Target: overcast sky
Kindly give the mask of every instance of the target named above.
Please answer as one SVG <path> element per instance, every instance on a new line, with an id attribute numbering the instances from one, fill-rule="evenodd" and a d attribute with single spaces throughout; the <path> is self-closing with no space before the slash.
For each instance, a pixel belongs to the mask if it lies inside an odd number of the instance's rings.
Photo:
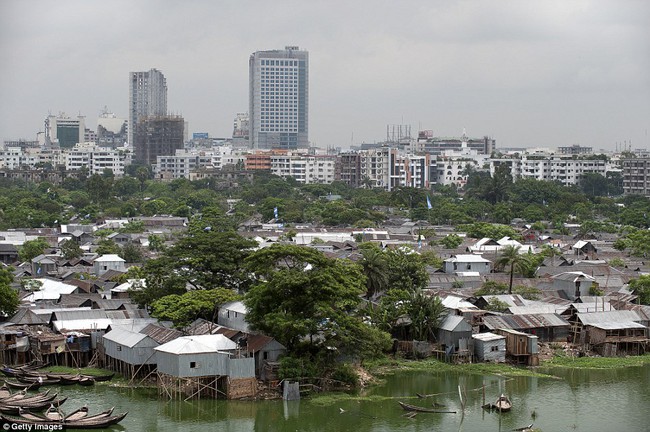
<path id="1" fill-rule="evenodd" d="M 169 113 L 184 115 L 191 132 L 208 132 L 214 137 L 230 137 L 235 114 L 248 111 L 248 58 L 252 52 L 296 45 L 310 52 L 310 89 L 309 138 L 316 147 L 339 146 L 385 140 L 387 124 L 411 124 L 413 135 L 420 129 L 430 129 L 438 136 L 460 136 L 464 127 L 470 136 L 490 135 L 500 147 L 560 146 L 576 144 L 614 150 L 616 143 L 631 142 L 633 148 L 650 148 L 650 0 L 471 1 L 429 0 L 267 1 L 151 0 L 67 1 L 0 0 L 0 139 L 35 138 L 48 113 L 85 114 L 87 126 L 95 130 L 97 117 L 105 106 L 120 117 L 128 117 L 128 72 L 158 68 L 167 77 Z"/>

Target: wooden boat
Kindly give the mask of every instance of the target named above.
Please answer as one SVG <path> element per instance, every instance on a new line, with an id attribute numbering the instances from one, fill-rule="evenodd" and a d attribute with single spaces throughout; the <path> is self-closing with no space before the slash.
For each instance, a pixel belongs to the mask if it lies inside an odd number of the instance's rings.
<path id="1" fill-rule="evenodd" d="M 455 411 L 443 411 L 432 408 L 423 407 L 409 404 L 399 401 L 398 400 L 399 405 L 406 411 L 414 412 L 435 413 L 455 413 Z"/>
<path id="2" fill-rule="evenodd" d="M 10 388 L 20 390 L 36 390 L 40 388 L 40 383 L 36 382 L 29 384 L 5 380 L 5 385 L 9 387 Z M 0 392 L 0 394 L 0 399 L 2 396 Z"/>
<path id="3" fill-rule="evenodd" d="M 75 410 L 70 413 L 65 415 L 64 420 L 65 421 L 74 421 L 79 420 L 88 416 L 89 411 L 87 406 L 83 406 Z"/>
<path id="4" fill-rule="evenodd" d="M 19 412 L 19 416 L 24 419 L 34 422 L 48 422 L 57 421 L 61 422 L 61 420 L 56 420 L 62 416 L 59 410 L 50 408 L 46 414 L 38 414 L 28 410 L 22 409 Z M 75 421 L 83 419 L 98 419 L 111 416 L 114 408 L 112 408 L 95 415 L 89 416 L 89 411 L 86 405 L 68 414 L 63 415 L 62 419 L 63 422 L 70 421 Z"/>
<path id="5" fill-rule="evenodd" d="M 4 365 L 2 366 L 4 367 L 0 368 L 0 372 L 9 377 L 15 377 L 19 375 L 23 375 L 23 373 L 21 370 L 12 368 L 8 366 Z"/>
<path id="6" fill-rule="evenodd" d="M 28 384 L 38 383 L 42 386 L 43 385 L 47 385 L 60 384 L 60 378 L 35 377 L 21 376 L 16 376 L 16 379 L 20 382 Z"/>
<path id="7" fill-rule="evenodd" d="M 95 384 L 95 380 L 91 378 L 83 376 L 78 380 L 78 382 L 77 383 L 82 386 L 91 386 Z"/>
<path id="8" fill-rule="evenodd" d="M 0 400 L 1 400 L 8 397 L 12 395 L 12 393 L 10 389 L 7 385 L 6 380 L 4 385 L 0 387 Z"/>
<path id="9" fill-rule="evenodd" d="M 19 417 L 11 417 L 3 415 L 0 415 L 0 419 L 4 422 L 8 423 L 34 425 L 50 425 L 63 426 L 64 429 L 98 429 L 105 428 L 118 423 L 125 418 L 128 412 L 119 415 L 96 418 L 91 417 L 82 418 L 78 420 L 62 421 L 39 421 L 29 420 Z"/>
<path id="10" fill-rule="evenodd" d="M 49 407 L 53 406 L 58 407 L 66 401 L 68 397 L 64 397 L 59 399 L 38 401 L 27 403 L 18 403 L 13 405 L 5 404 L 0 405 L 0 411 L 4 414 L 16 415 L 19 414 L 21 409 L 25 410 L 34 411 L 41 411 Z"/>
<path id="11" fill-rule="evenodd" d="M 57 380 L 60 385 L 70 385 L 77 384 L 81 376 L 77 375 L 59 375 L 47 374 L 47 379 L 52 380 Z"/>
<path id="12" fill-rule="evenodd" d="M 512 408 L 512 404 L 508 397 L 502 394 L 497 400 L 494 405 L 495 405 L 495 409 L 503 412 L 508 411 Z"/>
<path id="13" fill-rule="evenodd" d="M 86 377 L 91 378 L 96 382 L 101 382 L 110 381 L 114 377 L 115 373 L 110 373 L 112 374 L 104 375 L 86 375 L 82 374 L 82 376 Z"/>
<path id="14" fill-rule="evenodd" d="M 496 410 L 500 412 L 507 412 L 511 410 L 512 404 L 508 397 L 503 394 L 501 394 L 494 403 L 484 405 L 483 408 L 487 409 Z"/>

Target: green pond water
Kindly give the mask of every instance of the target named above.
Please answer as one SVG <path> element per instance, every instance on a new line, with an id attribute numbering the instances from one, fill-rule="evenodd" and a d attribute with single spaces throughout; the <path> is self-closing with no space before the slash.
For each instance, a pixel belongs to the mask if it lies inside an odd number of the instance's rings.
<path id="1" fill-rule="evenodd" d="M 159 399 L 156 391 L 98 385 L 93 387 L 65 386 L 57 390 L 69 399 L 62 407 L 63 412 L 87 403 L 93 413 L 115 406 L 115 412 L 129 411 L 128 417 L 110 430 L 140 431 L 358 431 L 507 431 L 530 424 L 544 432 L 574 431 L 605 432 L 650 431 L 650 365 L 609 370 L 543 369 L 557 378 L 521 377 L 508 378 L 499 376 L 425 372 L 400 372 L 384 377 L 386 383 L 363 391 L 356 397 L 345 398 L 335 395 L 334 400 L 268 401 L 241 401 L 207 400 L 183 402 Z M 433 401 L 446 406 L 442 409 L 457 413 L 420 413 L 412 418 L 406 417 L 397 400 L 428 407 Z M 484 385 L 487 403 L 493 401 L 502 393 L 508 394 L 513 404 L 512 412 L 499 414 L 482 410 Z M 467 402 L 463 413 L 458 392 L 459 385 L 466 390 Z M 426 399 L 417 398 L 416 393 L 437 395 Z"/>

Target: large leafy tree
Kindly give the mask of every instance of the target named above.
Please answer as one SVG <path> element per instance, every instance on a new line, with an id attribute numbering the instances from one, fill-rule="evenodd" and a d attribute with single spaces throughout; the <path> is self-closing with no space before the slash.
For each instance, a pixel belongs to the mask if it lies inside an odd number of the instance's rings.
<path id="1" fill-rule="evenodd" d="M 214 321 L 218 308 L 225 303 L 239 299 L 241 296 L 232 290 L 221 288 L 207 290 L 199 290 L 189 291 L 180 295 L 174 294 L 165 296 L 153 302 L 152 307 L 152 315 L 160 320 L 165 320 L 172 321 L 175 327 L 180 328 L 185 327 L 198 318 L 202 318 L 210 321 Z"/>
<path id="2" fill-rule="evenodd" d="M 359 349 L 366 339 L 364 335 L 375 331 L 355 315 L 361 296 L 365 291 L 365 279 L 360 266 L 349 261 L 330 259 L 317 250 L 293 245 L 277 245 L 257 251 L 247 259 L 248 268 L 256 275 L 256 282 L 246 295 L 244 301 L 248 308 L 247 319 L 253 328 L 269 334 L 285 345 L 290 352 L 294 352 L 303 344 L 316 351 L 334 347 L 343 352 L 359 354 Z"/>
<path id="3" fill-rule="evenodd" d="M 387 250 L 384 252 L 386 257 L 388 277 L 388 285 L 390 289 L 395 289 L 404 290 L 408 292 L 413 292 L 418 289 L 423 289 L 427 287 L 429 281 L 429 277 L 426 271 L 426 266 L 420 255 L 413 250 L 407 247 L 399 247 L 401 248 Z"/>
<path id="4" fill-rule="evenodd" d="M 193 218 L 186 236 L 177 241 L 175 245 L 163 253 L 172 260 L 173 265 L 170 270 L 182 277 L 192 286 L 196 289 L 211 289 L 219 287 L 242 290 L 246 289 L 249 284 L 248 272 L 244 269 L 243 265 L 246 258 L 258 244 L 253 240 L 244 238 L 236 232 L 230 220 L 225 217 L 219 208 L 204 209 L 203 214 Z"/>
<path id="5" fill-rule="evenodd" d="M 138 289 L 131 290 L 130 297 L 141 307 L 146 307 L 150 306 L 157 300 L 165 296 L 175 294 L 183 294 L 187 291 L 185 278 L 178 274 L 174 269 L 176 262 L 168 256 L 163 256 L 159 258 L 148 260 L 141 269 L 141 277 L 145 279 L 145 286 Z M 137 267 L 130 267 L 132 269 Z"/>
<path id="6" fill-rule="evenodd" d="M 4 315 L 9 316 L 13 315 L 16 311 L 20 302 L 16 291 L 10 286 L 14 278 L 10 268 L 2 268 L 0 271 L 0 315 Z"/>
<path id="7" fill-rule="evenodd" d="M 71 239 L 67 239 L 62 242 L 60 248 L 62 254 L 64 258 L 68 260 L 81 257 L 83 255 L 83 251 L 77 242 Z"/>
<path id="8" fill-rule="evenodd" d="M 640 275 L 639 278 L 631 280 L 629 283 L 629 289 L 635 293 L 638 297 L 639 304 L 650 305 L 650 275 Z"/>
<path id="9" fill-rule="evenodd" d="M 45 239 L 41 237 L 34 240 L 25 241 L 19 249 L 19 256 L 22 261 L 30 261 L 34 258 L 44 253 L 49 246 L 49 245 Z"/>
<path id="10" fill-rule="evenodd" d="M 521 274 L 526 273 L 530 266 L 528 254 L 520 254 L 521 246 L 508 245 L 501 250 L 495 262 L 496 267 L 502 269 L 508 269 L 509 275 L 510 275 L 508 293 L 512 295 L 513 280 L 515 271 Z"/>

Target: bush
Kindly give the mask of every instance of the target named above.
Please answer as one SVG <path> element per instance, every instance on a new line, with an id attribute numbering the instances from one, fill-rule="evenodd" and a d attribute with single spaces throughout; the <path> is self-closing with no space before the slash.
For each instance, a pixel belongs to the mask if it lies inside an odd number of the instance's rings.
<path id="1" fill-rule="evenodd" d="M 279 379 L 296 379 L 308 377 L 315 377 L 319 376 L 319 372 L 317 366 L 311 361 L 307 359 L 288 356 L 285 356 L 280 359 L 279 373 Z"/>
<path id="2" fill-rule="evenodd" d="M 349 364 L 341 364 L 336 367 L 332 373 L 331 378 L 337 381 L 354 386 L 357 386 L 358 382 L 358 375 L 354 368 Z"/>

